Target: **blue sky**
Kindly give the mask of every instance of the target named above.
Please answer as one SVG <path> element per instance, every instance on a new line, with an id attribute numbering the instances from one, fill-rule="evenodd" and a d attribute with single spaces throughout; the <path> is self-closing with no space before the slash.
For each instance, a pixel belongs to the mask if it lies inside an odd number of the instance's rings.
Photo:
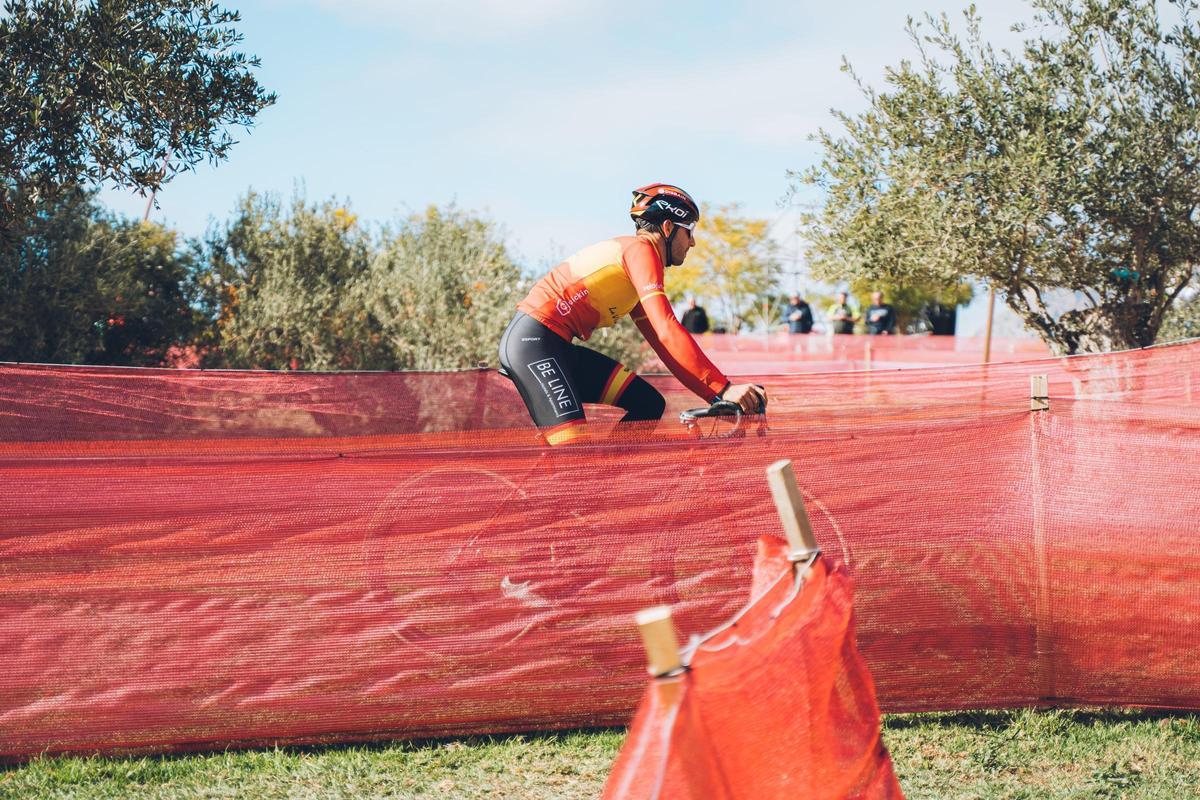
<path id="1" fill-rule="evenodd" d="M 882 86 L 883 68 L 915 53 L 903 30 L 906 15 L 945 11 L 957 16 L 966 3 L 924 0 L 901 3 L 868 0 L 837 4 L 809 2 L 694 3 L 630 5 L 592 0 L 260 0 L 229 4 L 243 12 L 244 49 L 261 57 L 260 81 L 280 98 L 240 140 L 228 161 L 177 177 L 162 192 L 152 218 L 194 235 L 202 233 L 211 218 L 224 219 L 248 188 L 290 195 L 300 185 L 309 199 L 347 198 L 361 219 L 380 221 L 449 201 L 500 222 L 512 248 L 531 269 L 544 266 L 595 240 L 627 231 L 629 189 L 656 180 L 676 181 L 706 203 L 742 202 L 747 213 L 775 220 L 774 232 L 792 254 L 801 247 L 792 234 L 793 216 L 778 205 L 788 189 L 787 171 L 812 165 L 818 153 L 808 136 L 835 123 L 828 109 L 855 110 L 863 105 L 854 84 L 839 68 L 844 55 L 873 86 Z M 1007 27 L 1031 14 L 1020 0 L 984 0 L 976 3 L 993 41 L 1016 42 Z M 109 191 L 104 198 L 109 207 L 140 217 L 146 200 Z"/>

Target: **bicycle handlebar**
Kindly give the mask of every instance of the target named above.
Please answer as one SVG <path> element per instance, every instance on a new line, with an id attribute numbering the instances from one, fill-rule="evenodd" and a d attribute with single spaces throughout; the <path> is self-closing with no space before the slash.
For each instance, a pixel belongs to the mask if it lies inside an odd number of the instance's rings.
<path id="1" fill-rule="evenodd" d="M 739 405 L 727 400 L 716 400 L 710 406 L 690 409 L 681 412 L 680 421 L 684 423 L 698 419 L 713 417 L 723 417 L 732 416 L 741 417 L 744 413 Z"/>
<path id="2" fill-rule="evenodd" d="M 740 434 L 744 419 L 748 416 L 739 405 L 727 400 L 718 399 L 709 406 L 686 410 L 680 413 L 680 422 L 687 426 L 690 430 L 696 430 L 696 424 L 698 420 L 718 417 L 733 418 L 731 427 L 723 433 L 715 434 L 716 438 L 728 438 Z M 765 396 L 761 399 L 758 412 L 753 416 L 766 415 L 766 400 Z"/>

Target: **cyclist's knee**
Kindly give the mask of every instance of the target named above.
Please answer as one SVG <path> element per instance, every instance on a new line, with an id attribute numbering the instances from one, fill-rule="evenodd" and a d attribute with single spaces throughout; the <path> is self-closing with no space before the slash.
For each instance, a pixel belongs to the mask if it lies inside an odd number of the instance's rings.
<path id="1" fill-rule="evenodd" d="M 639 376 L 628 388 L 621 398 L 619 405 L 627 411 L 621 421 L 651 421 L 660 419 L 665 412 L 666 402 L 662 394 L 646 381 Z"/>
<path id="2" fill-rule="evenodd" d="M 662 394 L 650 387 L 653 394 L 647 399 L 645 407 L 646 413 L 645 419 L 652 420 L 660 420 L 665 412 L 666 402 Z"/>

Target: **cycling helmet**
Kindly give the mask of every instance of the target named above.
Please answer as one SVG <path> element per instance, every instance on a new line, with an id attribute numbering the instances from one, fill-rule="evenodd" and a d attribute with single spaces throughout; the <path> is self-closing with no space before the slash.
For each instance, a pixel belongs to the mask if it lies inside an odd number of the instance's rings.
<path id="1" fill-rule="evenodd" d="M 644 220 L 654 225 L 666 220 L 688 224 L 694 224 L 700 217 L 699 206 L 687 192 L 673 185 L 662 183 L 655 183 L 633 190 L 633 202 L 630 212 L 633 221 Z"/>
<path id="2" fill-rule="evenodd" d="M 672 241 L 681 225 L 692 230 L 700 217 L 699 206 L 687 192 L 676 186 L 663 183 L 655 183 L 633 190 L 633 201 L 630 212 L 631 218 L 640 226 L 656 227 L 665 219 L 677 224 L 667 238 L 665 247 L 666 261 L 665 266 L 673 266 L 672 253 Z"/>

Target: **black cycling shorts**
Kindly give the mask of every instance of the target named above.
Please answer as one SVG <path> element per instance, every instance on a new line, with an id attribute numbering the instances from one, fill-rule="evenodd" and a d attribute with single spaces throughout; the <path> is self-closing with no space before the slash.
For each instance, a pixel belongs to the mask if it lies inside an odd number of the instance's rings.
<path id="1" fill-rule="evenodd" d="M 500 340 L 499 359 L 504 372 L 514 381 L 534 423 L 542 429 L 558 428 L 585 420 L 582 403 L 599 403 L 617 406 L 627 411 L 621 421 L 658 420 L 665 410 L 665 399 L 649 383 L 613 359 L 593 350 L 567 341 L 538 321 L 523 312 L 517 312 Z"/>

